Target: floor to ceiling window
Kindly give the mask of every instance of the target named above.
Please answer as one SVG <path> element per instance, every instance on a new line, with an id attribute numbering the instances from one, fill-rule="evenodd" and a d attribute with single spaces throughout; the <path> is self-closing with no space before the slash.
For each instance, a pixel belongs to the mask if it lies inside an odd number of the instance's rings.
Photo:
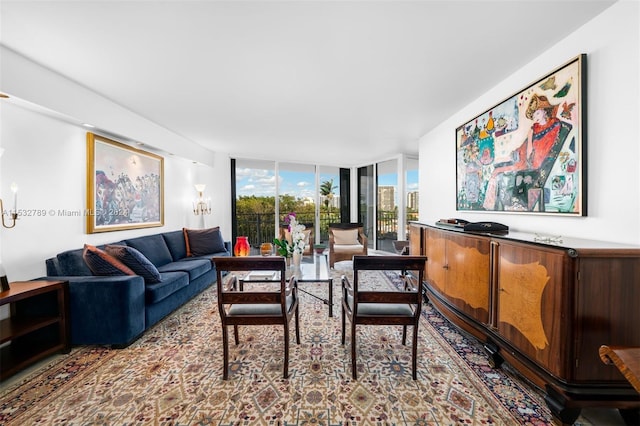
<path id="1" fill-rule="evenodd" d="M 384 161 L 358 168 L 358 221 L 363 223 L 369 243 L 369 247 L 374 249 L 391 252 L 396 252 L 394 240 L 408 240 L 408 223 L 418 219 L 418 159 L 402 155 L 397 158 Z"/>
<path id="2" fill-rule="evenodd" d="M 299 222 L 314 228 L 314 243 L 328 242 L 328 223 L 349 221 L 348 215 L 343 214 L 350 209 L 349 186 L 350 170 L 329 166 L 319 166 L 304 164 L 242 159 L 232 159 L 233 203 L 232 211 L 233 225 L 233 237 L 240 235 L 247 236 L 254 252 L 261 243 L 270 242 L 279 235 L 279 228 L 288 213 L 295 212 Z"/>
<path id="3" fill-rule="evenodd" d="M 232 216 L 234 242 L 237 235 L 247 236 L 252 247 L 257 247 L 263 242 L 271 242 L 275 236 L 276 222 L 275 218 L 276 206 L 276 185 L 275 162 L 271 161 L 237 159 L 232 161 L 232 180 L 235 184 L 233 188 Z"/>
<path id="4" fill-rule="evenodd" d="M 341 206 L 345 200 L 348 204 L 348 194 L 344 198 L 344 191 L 345 187 L 342 183 L 341 176 L 341 169 L 337 167 L 323 166 L 319 166 L 318 170 L 319 192 L 319 216 L 318 231 L 315 235 L 319 235 L 319 241 L 328 242 L 328 228 L 330 223 L 338 223 L 342 222 Z M 348 190 L 348 180 L 346 187 Z"/>
<path id="5" fill-rule="evenodd" d="M 412 221 L 417 221 L 419 216 L 419 162 L 417 158 L 407 157 L 405 160 L 405 198 L 406 202 L 405 207 L 406 214 L 405 229 L 405 239 L 408 240 L 409 234 L 409 223 Z"/>
<path id="6" fill-rule="evenodd" d="M 376 205 L 375 187 L 376 185 L 373 165 L 369 165 L 358 168 L 358 222 L 363 224 L 365 234 L 368 238 L 368 246 L 374 249 L 375 240 L 372 238 L 374 234 L 375 218 Z"/>
<path id="7" fill-rule="evenodd" d="M 277 167 L 278 183 L 277 188 L 278 198 L 279 224 L 285 223 L 286 216 L 291 213 L 295 213 L 297 221 L 307 227 L 315 228 L 317 199 L 315 166 L 306 164 L 284 163 L 277 163 Z"/>
<path id="8" fill-rule="evenodd" d="M 376 232 L 376 249 L 393 252 L 393 241 L 398 240 L 398 192 L 399 188 L 398 183 L 398 161 L 395 159 L 382 162 L 376 164 L 377 171 L 376 176 L 377 191 Z"/>

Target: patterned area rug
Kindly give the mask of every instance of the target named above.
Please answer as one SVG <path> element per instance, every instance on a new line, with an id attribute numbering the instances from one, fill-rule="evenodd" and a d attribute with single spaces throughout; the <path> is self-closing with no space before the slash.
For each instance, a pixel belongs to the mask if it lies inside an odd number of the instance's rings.
<path id="1" fill-rule="evenodd" d="M 328 308 L 316 299 L 301 293 L 301 344 L 297 346 L 292 335 L 288 380 L 282 378 L 283 345 L 281 327 L 241 327 L 239 346 L 230 345 L 230 374 L 228 382 L 221 379 L 222 356 L 220 323 L 217 310 L 215 288 L 210 288 L 158 324 L 128 348 L 115 350 L 104 347 L 80 347 L 0 392 L 0 425 L 85 425 L 89 424 L 230 425 L 476 425 L 551 424 L 551 415 L 539 395 L 513 378 L 508 371 L 491 369 L 480 344 L 466 337 L 427 304 L 420 327 L 418 381 L 411 380 L 411 349 L 401 344 L 401 327 L 358 327 L 359 381 L 351 380 L 350 345 L 341 346 L 339 275 L 349 273 L 350 262 L 340 262 L 334 272 L 334 318 L 328 318 Z M 395 274 L 372 273 L 369 278 L 373 288 L 386 288 L 399 284 Z M 302 283 L 301 288 L 326 297 L 326 284 Z"/>

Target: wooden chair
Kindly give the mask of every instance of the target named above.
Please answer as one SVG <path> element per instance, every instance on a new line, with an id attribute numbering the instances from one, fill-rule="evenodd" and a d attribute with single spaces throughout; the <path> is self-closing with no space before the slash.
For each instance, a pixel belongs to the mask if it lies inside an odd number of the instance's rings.
<path id="1" fill-rule="evenodd" d="M 289 344 L 289 325 L 291 320 L 295 315 L 295 325 L 296 343 L 300 344 L 297 280 L 293 275 L 287 282 L 285 258 L 280 256 L 251 256 L 247 257 L 213 257 L 212 261 L 215 265 L 217 272 L 217 291 L 218 305 L 222 326 L 223 350 L 223 380 L 228 378 L 228 326 L 234 326 L 235 345 L 239 343 L 238 332 L 238 325 L 283 325 L 284 333 L 284 360 L 283 377 L 288 378 Z M 273 271 L 279 272 L 279 278 L 269 283 L 265 283 L 265 287 L 280 284 L 277 290 L 246 290 L 238 288 L 239 278 L 234 272 Z"/>
<path id="2" fill-rule="evenodd" d="M 302 255 L 310 255 L 313 253 L 314 235 L 314 227 L 313 223 L 302 223 L 305 227 L 304 231 L 305 237 L 305 248 Z M 290 234 L 288 226 L 280 226 L 279 240 L 286 239 L 290 245 L 292 242 L 291 234 Z"/>
<path id="3" fill-rule="evenodd" d="M 328 228 L 329 242 L 329 267 L 333 268 L 336 262 L 346 260 L 352 260 L 354 255 L 368 255 L 368 240 L 364 232 L 362 224 L 356 223 L 331 223 Z"/>
<path id="4" fill-rule="evenodd" d="M 417 350 L 418 330 L 422 301 L 422 290 L 426 260 L 426 256 L 353 256 L 353 284 L 346 276 L 342 276 L 342 332 L 341 341 L 344 346 L 345 340 L 346 319 L 348 316 L 351 326 L 351 342 L 352 378 L 357 381 L 356 344 L 356 325 L 403 325 L 402 344 L 406 344 L 407 326 L 413 326 L 412 353 L 412 377 L 415 381 L 417 377 Z M 365 283 L 359 273 L 372 270 L 385 271 L 399 271 L 404 281 L 404 289 L 379 291 L 375 290 L 369 290 L 363 291 L 358 288 Z"/>

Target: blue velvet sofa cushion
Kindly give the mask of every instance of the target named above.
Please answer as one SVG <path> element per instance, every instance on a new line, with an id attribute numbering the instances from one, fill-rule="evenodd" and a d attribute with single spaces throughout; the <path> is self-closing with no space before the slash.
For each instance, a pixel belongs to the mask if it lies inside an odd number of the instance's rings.
<path id="1" fill-rule="evenodd" d="M 179 230 L 180 231 L 173 231 L 161 234 L 162 235 L 174 261 L 176 261 L 187 257 L 187 253 L 185 240 L 184 236 L 183 231 Z"/>
<path id="2" fill-rule="evenodd" d="M 161 281 L 157 283 L 149 283 L 145 285 L 145 298 L 147 303 L 150 304 L 156 303 L 170 296 L 180 289 L 189 285 L 189 275 L 185 272 L 165 272 L 161 274 Z"/>
<path id="3" fill-rule="evenodd" d="M 135 248 L 140 252 L 157 267 L 167 264 L 173 261 L 173 259 L 165 240 L 161 234 L 157 234 L 153 235 L 124 240 L 127 245 Z"/>
<path id="4" fill-rule="evenodd" d="M 189 273 L 189 279 L 192 280 L 204 274 L 212 269 L 213 265 L 210 260 L 202 259 L 184 260 L 169 263 L 157 269 L 161 272 L 180 271 Z"/>

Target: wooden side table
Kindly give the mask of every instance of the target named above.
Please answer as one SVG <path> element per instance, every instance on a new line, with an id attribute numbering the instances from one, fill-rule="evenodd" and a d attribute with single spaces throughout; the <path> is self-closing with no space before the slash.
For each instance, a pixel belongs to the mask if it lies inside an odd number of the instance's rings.
<path id="1" fill-rule="evenodd" d="M 635 347 L 613 346 L 602 345 L 599 349 L 599 354 L 602 361 L 606 364 L 611 364 L 615 365 L 636 390 L 640 393 L 640 347 Z"/>
<path id="2" fill-rule="evenodd" d="M 3 380 L 34 363 L 52 354 L 60 352 L 66 353 L 70 352 L 69 291 L 68 281 L 23 281 L 10 283 L 10 290 L 0 292 L 0 305 L 10 304 L 10 317 L 0 321 L 0 344 L 11 343 L 0 348 L 0 380 Z"/>

